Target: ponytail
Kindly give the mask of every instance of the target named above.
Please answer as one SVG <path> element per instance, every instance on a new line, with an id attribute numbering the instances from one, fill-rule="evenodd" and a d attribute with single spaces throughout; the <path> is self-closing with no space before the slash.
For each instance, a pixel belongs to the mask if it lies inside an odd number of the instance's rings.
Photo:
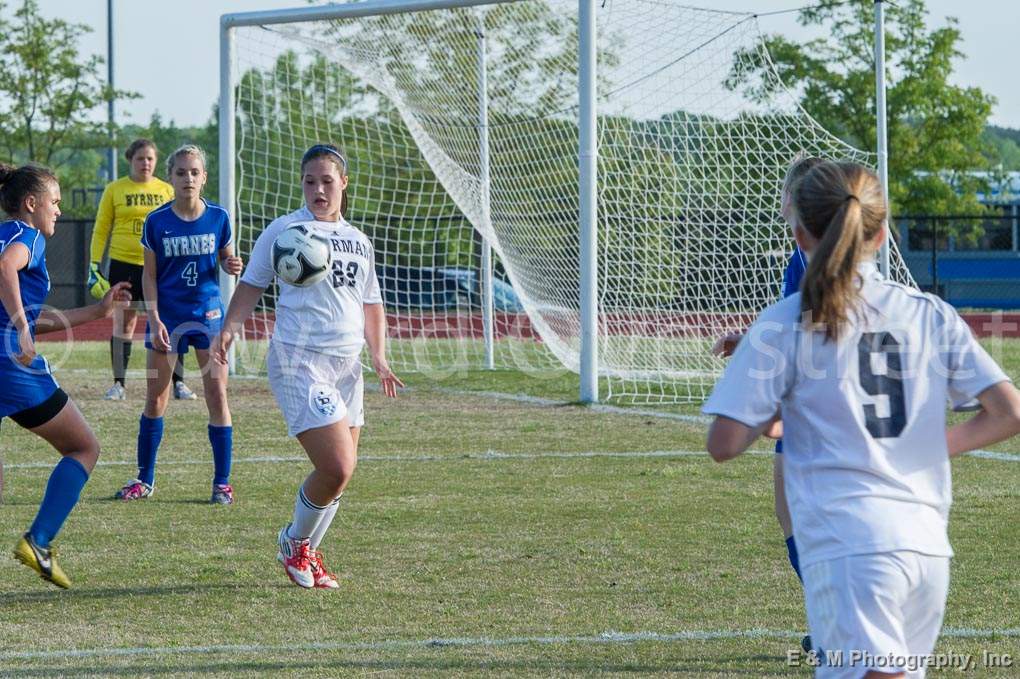
<path id="1" fill-rule="evenodd" d="M 43 193 L 50 182 L 56 183 L 57 179 L 53 172 L 47 168 L 39 165 L 30 164 L 19 167 L 0 163 L 0 206 L 9 216 L 13 216 L 21 211 L 24 199 L 29 195 Z"/>
<path id="2" fill-rule="evenodd" d="M 867 250 L 867 244 L 881 232 L 887 215 L 887 209 L 879 181 L 872 171 L 858 164 L 825 162 L 811 169 L 795 188 L 794 203 L 800 225 L 819 241 L 809 260 L 801 288 L 801 312 L 805 326 L 813 330 L 823 330 L 828 338 L 836 340 L 847 322 L 858 297 L 857 265 Z"/>

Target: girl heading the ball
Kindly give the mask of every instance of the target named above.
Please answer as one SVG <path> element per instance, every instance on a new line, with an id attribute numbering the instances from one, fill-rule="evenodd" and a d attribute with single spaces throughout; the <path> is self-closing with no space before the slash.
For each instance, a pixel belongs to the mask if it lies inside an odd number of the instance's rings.
<path id="1" fill-rule="evenodd" d="M 248 265 L 233 296 L 213 355 L 226 366 L 228 349 L 274 277 L 273 245 L 279 235 L 291 226 L 302 224 L 307 232 L 328 239 L 332 250 L 331 272 L 320 281 L 300 287 L 281 282 L 275 312 L 275 324 L 267 358 L 269 384 L 291 434 L 298 439 L 314 467 L 298 490 L 291 522 L 278 533 L 278 558 L 290 580 L 303 588 L 338 588 L 337 578 L 326 569 L 319 546 L 336 513 L 341 496 L 355 469 L 360 431 L 364 421 L 361 351 L 367 342 L 372 363 L 385 395 L 392 398 L 403 384 L 389 368 L 385 353 L 386 319 L 375 271 L 374 248 L 364 233 L 346 221 L 348 173 L 347 161 L 335 145 L 319 144 L 307 149 L 301 160 L 301 181 L 306 205 L 273 221 L 258 237 Z"/>
<path id="2" fill-rule="evenodd" d="M 233 276 L 241 272 L 242 260 L 234 255 L 228 214 L 222 207 L 206 201 L 200 196 L 207 179 L 205 154 L 199 147 L 185 144 L 168 157 L 167 169 L 175 200 L 149 213 L 143 225 L 141 241 L 144 251 L 143 282 L 148 318 L 146 331 L 147 363 L 147 396 L 140 422 L 137 447 L 138 477 L 126 483 L 115 495 L 122 500 L 136 500 L 152 496 L 157 454 L 163 435 L 163 417 L 168 403 L 171 381 L 178 356 L 194 348 L 202 373 L 204 394 L 209 416 L 208 434 L 213 454 L 214 468 L 210 503 L 233 504 L 233 489 L 229 482 L 232 453 L 232 423 L 227 401 L 227 369 L 209 358 L 210 343 L 219 331 L 223 313 L 219 284 L 219 269 Z"/>

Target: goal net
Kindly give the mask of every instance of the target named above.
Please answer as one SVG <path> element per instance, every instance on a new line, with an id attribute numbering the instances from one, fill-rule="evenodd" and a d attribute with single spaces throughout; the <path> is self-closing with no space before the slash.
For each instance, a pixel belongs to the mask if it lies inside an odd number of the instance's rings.
<path id="1" fill-rule="evenodd" d="M 493 363 L 550 377 L 579 367 L 578 25 L 576 0 L 525 0 L 486 6 L 237 28 L 232 69 L 236 95 L 236 230 L 243 255 L 269 221 L 301 206 L 300 156 L 311 144 L 332 141 L 345 150 L 350 168 L 348 219 L 373 241 L 389 322 L 391 363 L 398 372 L 420 371 L 443 375 L 482 367 L 486 352 L 482 332 L 481 257 L 486 243 L 495 254 Z M 696 401 L 705 397 L 724 365 L 707 351 L 716 335 L 745 328 L 757 312 L 776 299 L 793 240 L 779 213 L 780 188 L 787 166 L 800 153 L 869 163 L 872 157 L 843 143 L 819 127 L 781 86 L 769 99 L 751 101 L 733 84 L 746 74 L 761 92 L 778 84 L 753 15 L 689 8 L 667 0 L 608 0 L 597 7 L 598 269 L 598 353 L 601 396 L 643 403 Z M 261 354 L 272 321 L 275 295 L 271 287 L 246 331 L 238 362 L 240 370 L 262 370 Z M 488 176 L 483 169 L 481 104 L 486 101 Z M 892 276 L 912 282 L 896 251 L 892 253 Z M 480 56 L 484 52 L 485 89 L 480 97 Z"/>

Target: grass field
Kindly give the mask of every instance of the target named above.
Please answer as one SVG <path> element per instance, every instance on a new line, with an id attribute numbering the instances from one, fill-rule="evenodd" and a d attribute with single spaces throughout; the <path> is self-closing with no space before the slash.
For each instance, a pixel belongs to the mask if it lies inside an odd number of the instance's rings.
<path id="1" fill-rule="evenodd" d="M 208 506 L 211 466 L 204 402 L 171 402 L 153 499 L 125 505 L 109 497 L 132 474 L 143 384 L 135 378 L 128 402 L 104 402 L 106 345 L 78 345 L 57 377 L 79 405 L 103 443 L 103 457 L 57 544 L 74 589 L 57 591 L 7 556 L 0 559 L 0 676 L 341 676 L 358 675 L 557 676 L 587 674 L 723 677 L 810 676 L 809 668 L 786 665 L 805 628 L 802 598 L 772 514 L 771 459 L 764 451 L 721 466 L 703 456 L 704 428 L 693 407 L 670 407 L 668 417 L 576 407 L 576 377 L 549 380 L 508 372 L 470 372 L 446 380 L 405 375 L 410 388 L 394 403 L 370 391 L 360 465 L 322 550 L 344 584 L 338 592 L 304 591 L 291 585 L 275 561 L 275 533 L 289 518 L 296 488 L 310 465 L 286 429 L 263 379 L 235 380 L 230 391 L 235 430 L 234 507 Z M 995 447 L 1005 455 L 963 458 L 954 463 L 955 498 L 950 534 L 957 552 L 941 652 L 1013 654 L 1012 669 L 977 668 L 965 676 L 1020 676 L 1020 572 L 1016 567 L 1020 524 L 1020 440 Z M 6 504 L 0 507 L 5 552 L 32 520 L 56 455 L 44 443 L 6 422 L 0 445 L 7 467 Z M 1008 344 L 1000 353 L 1011 375 L 1020 375 L 1020 344 Z M 530 402 L 496 398 L 495 392 L 548 398 Z M 199 387 L 192 358 L 188 361 L 191 386 Z M 60 347 L 44 343 L 42 351 L 56 355 Z"/>

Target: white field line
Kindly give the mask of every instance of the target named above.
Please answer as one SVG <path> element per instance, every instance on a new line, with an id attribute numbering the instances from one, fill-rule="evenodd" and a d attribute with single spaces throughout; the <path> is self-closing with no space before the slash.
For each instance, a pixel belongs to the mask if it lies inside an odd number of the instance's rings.
<path id="1" fill-rule="evenodd" d="M 572 453 L 504 454 L 489 450 L 488 453 L 459 455 L 457 459 L 523 459 L 553 457 L 674 457 L 708 455 L 703 451 L 662 451 L 619 453 L 586 452 Z M 474 391 L 443 388 L 435 388 L 436 392 L 459 396 L 476 396 L 546 407 L 574 405 L 580 408 L 586 407 L 562 401 L 520 394 L 486 391 Z M 709 417 L 596 404 L 586 408 L 595 412 L 667 419 L 695 424 L 708 424 L 713 419 Z M 362 456 L 359 461 L 374 461 L 423 462 L 448 460 L 448 457 L 427 456 L 415 457 L 398 456 L 382 457 Z M 1008 462 L 1020 462 L 1020 455 L 993 451 L 977 450 L 965 454 L 971 457 Z M 279 462 L 300 461 L 306 458 L 266 458 L 235 459 L 234 462 Z M 47 467 L 52 465 L 40 464 L 36 465 L 7 465 L 11 468 Z M 179 461 L 175 464 L 205 464 L 205 461 Z M 99 464 L 134 464 L 124 461 L 100 462 Z M 753 455 L 772 454 L 765 451 L 747 451 Z M 72 369 L 67 372 L 88 372 L 88 369 Z M 369 391 L 378 390 L 374 385 L 365 385 Z M 160 462 L 161 466 L 174 462 Z M 243 376 L 255 378 L 262 376 Z"/>
<path id="2" fill-rule="evenodd" d="M 0 651 L 0 660 L 53 660 L 98 657 L 122 657 L 248 653 L 253 654 L 278 653 L 288 655 L 313 651 L 342 651 L 408 649 L 435 649 L 465 647 L 495 647 L 521 645 L 624 644 L 647 642 L 669 643 L 676 642 L 751 639 L 797 640 L 803 632 L 760 629 L 743 630 L 698 630 L 669 633 L 647 632 L 624 633 L 612 631 L 594 635 L 558 636 L 528 636 L 501 638 L 440 638 L 413 640 L 386 640 L 374 642 L 329 642 L 288 645 L 239 644 L 227 645 L 152 647 L 122 647 L 44 651 Z M 999 628 L 985 629 L 963 628 L 945 628 L 940 636 L 944 639 L 964 639 L 1004 637 L 1013 638 L 1020 637 L 1020 628 Z"/>
<path id="3" fill-rule="evenodd" d="M 708 457 L 707 452 L 686 450 L 634 451 L 614 452 L 598 451 L 518 453 L 489 450 L 488 451 L 441 456 L 435 455 L 423 455 L 359 456 L 359 462 L 383 462 L 412 463 L 474 461 L 502 461 L 546 459 L 639 458 L 671 458 Z M 232 459 L 234 464 L 266 464 L 307 462 L 307 456 L 256 456 Z M 1020 462 L 1020 455 L 987 451 L 972 451 L 968 456 L 998 461 Z M 209 465 L 212 458 L 199 459 L 163 460 L 158 463 L 160 467 L 170 466 Z M 7 469 L 48 469 L 53 467 L 53 461 L 47 462 L 15 463 L 3 465 Z M 136 466 L 135 460 L 109 460 L 101 458 L 96 466 Z M 775 454 L 768 450 L 750 450 L 745 455 L 766 457 Z"/>
<path id="4" fill-rule="evenodd" d="M 466 460 L 488 461 L 545 459 L 634 458 L 664 458 L 707 457 L 707 452 L 685 450 L 612 452 L 598 451 L 517 453 L 489 450 L 489 451 L 442 456 L 432 455 L 409 456 L 403 455 L 382 456 L 360 455 L 357 462 L 456 462 Z M 259 464 L 278 463 L 307 462 L 309 458 L 303 456 L 261 456 L 232 459 L 233 464 L 255 463 Z M 206 465 L 211 463 L 211 457 L 200 459 L 162 460 L 158 463 L 160 467 L 179 465 Z M 16 463 L 4 465 L 6 469 L 23 469 L 52 468 L 54 463 L 49 462 Z M 108 460 L 101 458 L 96 466 L 134 466 L 138 463 L 133 460 Z M 774 454 L 768 451 L 750 451 L 746 454 L 757 456 L 768 456 Z"/>
<path id="5" fill-rule="evenodd" d="M 644 409 L 629 408 L 600 404 L 588 406 L 583 406 L 573 403 L 521 394 L 513 394 L 500 392 L 460 390 L 440 387 L 433 390 L 443 394 L 462 396 L 480 396 L 494 399 L 541 406 L 562 406 L 571 405 L 595 412 L 609 414 L 619 414 L 666 419 L 698 424 L 707 424 L 711 423 L 711 418 L 700 415 L 689 415 Z"/>

